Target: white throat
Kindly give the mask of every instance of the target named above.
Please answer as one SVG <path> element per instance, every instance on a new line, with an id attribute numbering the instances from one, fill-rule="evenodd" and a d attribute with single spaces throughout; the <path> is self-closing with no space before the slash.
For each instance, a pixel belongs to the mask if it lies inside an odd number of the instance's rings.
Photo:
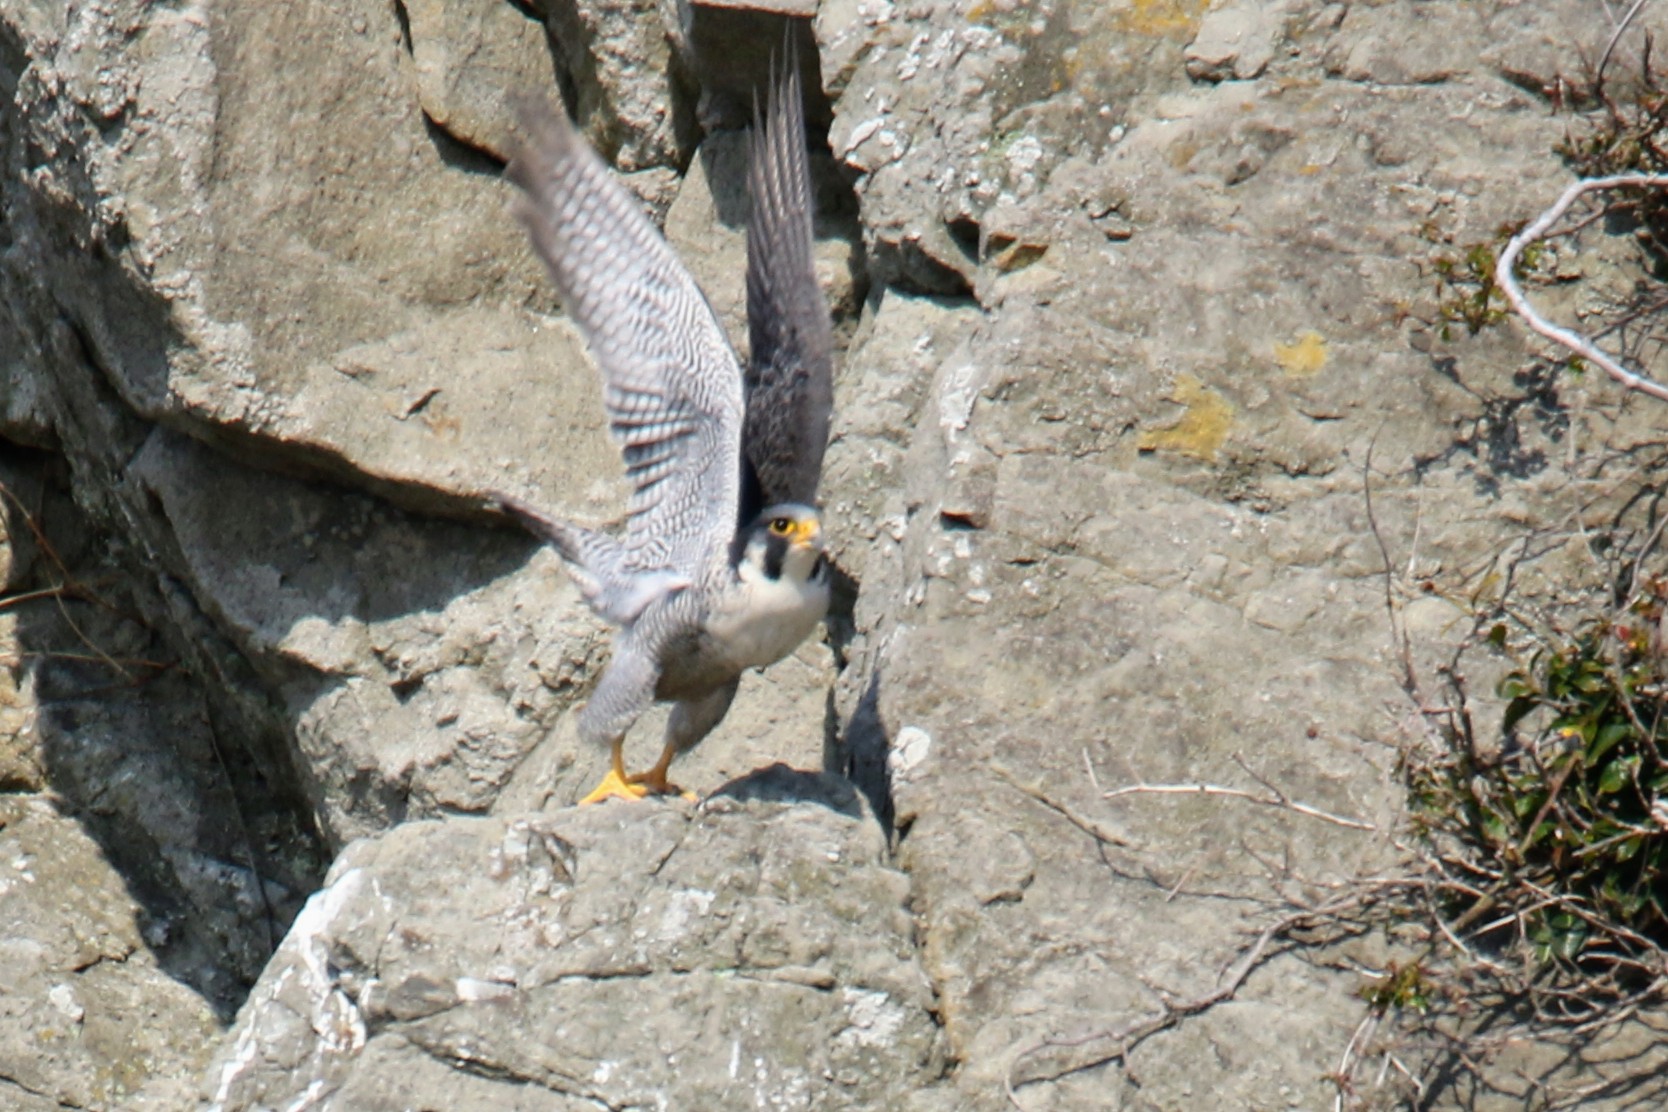
<path id="1" fill-rule="evenodd" d="M 821 552 L 810 548 L 791 549 L 784 556 L 781 575 L 773 580 L 766 574 L 762 563 L 763 545 L 751 544 L 737 568 L 738 583 L 719 602 L 705 624 L 715 646 L 738 668 L 766 667 L 790 654 L 827 614 L 831 593 L 827 574 L 815 575 Z"/>

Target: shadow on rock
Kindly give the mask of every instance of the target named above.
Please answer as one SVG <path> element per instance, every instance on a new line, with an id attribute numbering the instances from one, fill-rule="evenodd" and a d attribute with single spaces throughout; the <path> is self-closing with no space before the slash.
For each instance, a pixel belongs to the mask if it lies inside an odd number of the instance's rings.
<path id="1" fill-rule="evenodd" d="M 848 817 L 858 819 L 865 817 L 866 808 L 854 785 L 844 777 L 829 773 L 800 770 L 781 763 L 776 763 L 733 780 L 717 789 L 705 802 L 709 807 L 721 799 L 741 803 L 760 802 L 778 804 L 810 803 L 822 806 Z"/>
<path id="2" fill-rule="evenodd" d="M 835 740 L 828 757 L 828 766 L 841 768 L 850 782 L 864 797 L 888 839 L 893 836 L 896 813 L 888 755 L 892 746 L 879 712 L 880 680 L 878 672 L 872 674 L 841 736 Z"/>
<path id="3" fill-rule="evenodd" d="M 515 615 L 546 615 L 554 582 L 516 575 L 539 545 L 520 533 L 406 513 L 368 495 L 247 467 L 185 436 L 158 430 L 135 457 L 128 471 L 166 528 L 151 538 L 165 566 L 177 570 L 186 596 L 169 617 L 186 627 L 200 607 L 212 616 L 202 635 L 228 644 L 218 657 L 241 672 L 224 684 L 222 697 L 265 701 L 249 711 L 293 741 L 293 758 L 308 770 L 300 779 L 326 840 L 334 848 L 411 817 L 485 811 L 518 763 L 545 732 L 536 712 L 553 698 L 540 687 L 561 687 L 563 657 L 549 675 L 541 672 L 541 648 L 551 639 Z M 494 677 L 519 685 L 507 693 Z"/>
<path id="4" fill-rule="evenodd" d="M 75 989 L 87 955 L 71 955 L 55 966 L 50 939 L 79 921 L 109 923 L 105 938 L 121 977 L 141 985 L 158 970 L 197 993 L 223 1023 L 229 1020 L 324 869 L 307 809 L 284 775 L 272 776 L 249 739 L 212 704 L 201 676 L 187 668 L 145 615 L 158 606 L 147 585 L 113 560 L 110 546 L 68 498 L 68 469 L 59 456 L 0 444 L 0 611 L 7 620 L 0 634 L 0 787 L 37 817 L 12 831 L 25 840 L 34 827 L 59 846 L 89 840 L 96 852 L 69 857 L 76 871 L 54 876 L 52 853 L 30 874 L 54 896 L 51 914 L 6 921 L 8 935 L 45 946 L 43 974 Z M 176 994 L 155 986 L 139 990 L 171 1016 Z M 87 1024 L 105 1023 L 94 987 L 88 986 Z"/>

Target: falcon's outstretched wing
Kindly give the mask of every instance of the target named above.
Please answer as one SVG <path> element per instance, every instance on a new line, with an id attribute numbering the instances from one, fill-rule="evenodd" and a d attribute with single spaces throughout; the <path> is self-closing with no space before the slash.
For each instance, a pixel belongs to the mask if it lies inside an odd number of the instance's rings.
<path id="1" fill-rule="evenodd" d="M 751 210 L 748 226 L 747 308 L 751 349 L 747 378 L 747 408 L 742 445 L 757 486 L 743 496 L 755 505 L 741 507 L 743 528 L 760 508 L 783 502 L 815 503 L 832 411 L 832 339 L 829 313 L 815 275 L 812 252 L 812 198 L 800 80 L 790 50 L 781 77 L 774 77 L 764 118 L 756 123 L 751 141 L 749 175 Z"/>
<path id="2" fill-rule="evenodd" d="M 668 571 L 698 582 L 724 570 L 735 529 L 744 400 L 740 364 L 705 296 L 637 203 L 565 117 L 549 112 L 523 114 L 528 140 L 505 173 L 525 192 L 515 208 L 601 371 L 607 415 L 622 451 L 632 489 L 621 564 L 627 572 Z"/>

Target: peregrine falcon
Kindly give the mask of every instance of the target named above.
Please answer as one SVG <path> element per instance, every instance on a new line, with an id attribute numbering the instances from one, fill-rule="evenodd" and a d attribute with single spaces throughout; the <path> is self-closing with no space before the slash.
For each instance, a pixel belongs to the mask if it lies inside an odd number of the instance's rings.
<path id="1" fill-rule="evenodd" d="M 815 502 L 832 410 L 831 321 L 813 270 L 811 193 L 800 82 L 792 64 L 777 78 L 750 140 L 747 303 L 750 355 L 745 372 L 702 291 L 639 206 L 564 117 L 550 113 L 527 121 L 528 139 L 506 174 L 523 192 L 515 209 L 600 370 L 607 418 L 622 452 L 631 493 L 623 536 L 615 537 L 553 519 L 515 498 L 498 498 L 527 528 L 552 543 L 591 609 L 616 628 L 611 659 L 577 720 L 582 739 L 611 746 L 611 771 L 582 802 L 677 792 L 666 777 L 674 756 L 700 742 L 726 715 L 744 670 L 771 665 L 793 651 L 827 614 L 831 576 Z M 660 758 L 647 772 L 627 774 L 623 742 L 634 721 L 656 700 L 673 703 Z"/>

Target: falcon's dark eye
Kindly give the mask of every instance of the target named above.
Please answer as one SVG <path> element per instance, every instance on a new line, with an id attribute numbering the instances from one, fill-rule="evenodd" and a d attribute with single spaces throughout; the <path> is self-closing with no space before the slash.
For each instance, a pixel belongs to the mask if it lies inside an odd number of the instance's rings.
<path id="1" fill-rule="evenodd" d="M 792 529 L 793 523 L 791 519 L 786 517 L 776 517 L 770 522 L 769 528 L 772 533 L 779 535 L 786 535 Z"/>

